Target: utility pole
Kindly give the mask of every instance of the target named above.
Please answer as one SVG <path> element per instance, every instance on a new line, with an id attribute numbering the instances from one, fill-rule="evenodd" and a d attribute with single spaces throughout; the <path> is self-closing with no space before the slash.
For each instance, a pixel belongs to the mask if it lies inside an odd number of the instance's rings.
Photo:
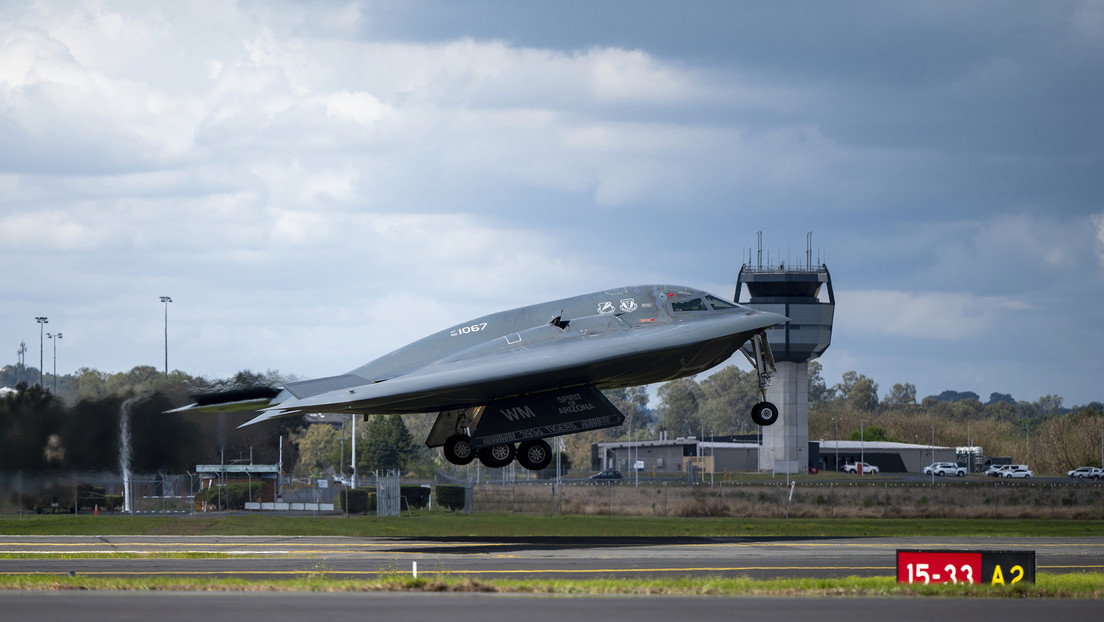
<path id="1" fill-rule="evenodd" d="M 43 316 L 39 316 L 35 318 L 40 325 L 40 377 L 39 386 L 42 387 L 43 383 L 43 378 L 44 358 L 43 354 L 44 346 L 44 325 L 48 322 L 48 318 Z"/>
<path id="2" fill-rule="evenodd" d="M 164 305 L 164 360 L 164 369 L 165 379 L 168 380 L 168 343 L 167 320 L 167 313 L 168 303 L 173 302 L 170 296 L 160 296 L 160 300 Z"/>
<path id="3" fill-rule="evenodd" d="M 18 360 L 17 384 L 22 381 L 25 370 L 25 355 L 27 350 L 25 342 L 21 342 L 17 350 Z"/>

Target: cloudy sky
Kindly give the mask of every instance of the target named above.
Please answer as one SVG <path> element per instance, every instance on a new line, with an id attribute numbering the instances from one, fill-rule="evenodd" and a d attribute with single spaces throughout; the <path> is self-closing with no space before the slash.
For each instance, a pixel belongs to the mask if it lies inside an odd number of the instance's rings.
<path id="1" fill-rule="evenodd" d="M 0 3 L 0 344 L 0 364 L 15 364 L 20 341 L 38 366 L 40 315 L 64 335 L 57 348 L 58 373 L 163 365 L 165 294 L 168 304 L 169 367 L 216 378 L 249 368 L 310 377 L 342 373 L 423 335 L 484 313 L 617 286 L 659 282 L 695 286 L 729 297 L 760 230 L 772 261 L 804 261 L 807 231 L 834 278 L 837 306 L 833 343 L 821 360 L 830 385 L 851 369 L 875 379 L 884 395 L 894 383 L 913 382 L 922 397 L 947 389 L 1010 393 L 1022 401 L 1059 393 L 1068 406 L 1104 399 L 1104 7 L 1101 1 L 733 2 L 465 2 L 402 0 L 375 2 L 8 2 Z"/>

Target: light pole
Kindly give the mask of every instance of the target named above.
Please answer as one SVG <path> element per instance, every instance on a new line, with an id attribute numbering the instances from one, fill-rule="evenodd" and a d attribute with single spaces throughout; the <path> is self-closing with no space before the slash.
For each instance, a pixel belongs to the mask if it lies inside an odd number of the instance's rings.
<path id="1" fill-rule="evenodd" d="M 43 354 L 44 346 L 44 325 L 49 322 L 47 317 L 39 316 L 35 318 L 40 325 L 40 379 L 39 386 L 41 387 L 43 383 L 43 376 L 44 358 Z"/>
<path id="2" fill-rule="evenodd" d="M 860 464 L 861 462 L 859 469 L 860 475 L 863 464 L 865 464 L 864 449 L 864 428 L 863 428 L 865 420 L 860 420 Z"/>
<path id="3" fill-rule="evenodd" d="M 932 484 L 934 484 L 935 478 L 935 470 L 934 466 L 935 462 L 934 457 L 934 424 L 931 427 L 931 456 L 933 468 L 931 473 L 932 477 Z"/>
<path id="4" fill-rule="evenodd" d="M 56 351 L 57 341 L 63 337 L 62 333 L 51 334 L 47 333 L 47 337 L 52 339 L 53 345 L 53 390 L 56 394 L 57 377 L 56 364 Z"/>
<path id="5" fill-rule="evenodd" d="M 160 296 L 160 300 L 164 305 L 164 342 L 165 346 L 164 350 L 165 354 L 164 359 L 165 379 L 168 380 L 168 344 L 167 321 L 167 313 L 168 303 L 173 302 L 170 296 Z"/>

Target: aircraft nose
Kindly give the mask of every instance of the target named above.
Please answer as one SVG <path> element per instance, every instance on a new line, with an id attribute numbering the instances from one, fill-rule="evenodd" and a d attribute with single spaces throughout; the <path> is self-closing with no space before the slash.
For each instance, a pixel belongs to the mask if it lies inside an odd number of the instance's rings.
<path id="1" fill-rule="evenodd" d="M 780 324 L 786 323 L 790 321 L 790 318 L 777 313 L 765 311 L 759 311 L 753 310 L 749 315 L 750 317 L 755 318 L 762 328 L 766 328 Z"/>

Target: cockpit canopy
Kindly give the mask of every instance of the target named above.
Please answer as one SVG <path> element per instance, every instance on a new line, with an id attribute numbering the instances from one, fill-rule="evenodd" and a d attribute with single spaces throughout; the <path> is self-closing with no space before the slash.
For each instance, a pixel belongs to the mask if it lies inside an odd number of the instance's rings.
<path id="1" fill-rule="evenodd" d="M 741 305 L 708 294 L 702 296 L 698 296 L 681 298 L 673 298 L 671 301 L 671 308 L 673 312 L 698 312 L 703 311 L 731 309 L 739 308 Z"/>

